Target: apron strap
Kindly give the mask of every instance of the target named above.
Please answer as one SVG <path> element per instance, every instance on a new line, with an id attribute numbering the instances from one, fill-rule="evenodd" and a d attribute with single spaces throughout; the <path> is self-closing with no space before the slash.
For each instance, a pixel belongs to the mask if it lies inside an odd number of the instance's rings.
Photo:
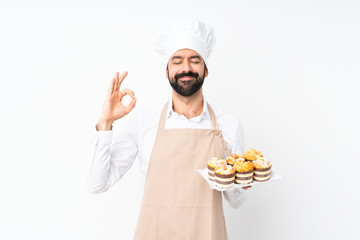
<path id="1" fill-rule="evenodd" d="M 213 110 L 209 104 L 207 102 L 208 111 L 210 115 L 210 118 L 213 130 L 214 129 L 218 129 L 218 125 L 216 119 L 215 114 Z"/>
<path id="2" fill-rule="evenodd" d="M 169 100 L 168 100 L 163 108 L 163 109 L 161 113 L 159 122 L 158 129 L 164 129 L 166 119 L 167 111 L 169 103 Z M 209 113 L 212 126 L 213 129 L 218 129 L 218 126 L 214 112 L 210 105 L 207 102 L 208 111 Z"/>
<path id="3" fill-rule="evenodd" d="M 164 129 L 165 124 L 166 116 L 167 109 L 169 104 L 169 100 L 168 100 L 163 108 L 162 112 L 161 113 L 158 127 L 158 131 L 160 129 Z"/>
<path id="4" fill-rule="evenodd" d="M 208 110 L 209 112 L 212 125 L 213 130 L 214 129 L 217 129 L 218 131 L 218 126 L 214 111 L 213 110 L 209 104 L 207 102 Z M 222 143 L 225 155 L 225 158 L 230 155 L 230 152 L 226 142 L 225 142 L 223 138 L 221 138 Z"/>

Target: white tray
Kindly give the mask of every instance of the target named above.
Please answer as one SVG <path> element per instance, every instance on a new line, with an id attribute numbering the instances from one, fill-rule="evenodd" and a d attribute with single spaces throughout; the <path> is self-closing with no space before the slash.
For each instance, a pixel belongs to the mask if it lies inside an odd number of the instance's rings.
<path id="1" fill-rule="evenodd" d="M 270 182 L 278 181 L 279 180 L 283 178 L 278 174 L 272 170 L 271 172 L 271 176 L 269 180 L 262 182 L 256 181 L 254 180 L 253 182 L 246 184 L 240 184 L 234 183 L 229 187 L 224 188 L 222 187 L 216 186 L 216 185 L 215 181 L 211 181 L 209 178 L 208 173 L 208 169 L 206 168 L 198 170 L 197 170 L 203 178 L 207 181 L 210 186 L 211 189 L 214 189 L 220 191 L 224 191 L 228 190 L 237 189 L 243 190 L 242 187 L 251 186 L 262 184 Z"/>

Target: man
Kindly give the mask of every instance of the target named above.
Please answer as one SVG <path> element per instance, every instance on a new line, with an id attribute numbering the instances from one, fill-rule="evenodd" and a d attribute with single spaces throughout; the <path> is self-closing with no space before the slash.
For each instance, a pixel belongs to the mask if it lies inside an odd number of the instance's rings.
<path id="1" fill-rule="evenodd" d="M 144 110 L 134 113 L 131 120 L 112 143 L 112 125 L 115 121 L 124 117 L 134 109 L 136 101 L 134 93 L 128 89 L 121 90 L 121 84 L 128 73 L 116 74 L 110 85 L 101 116 L 97 125 L 89 172 L 89 191 L 93 193 L 103 192 L 121 178 L 131 166 L 134 160 L 138 156 L 142 173 L 146 178 L 141 208 L 134 239 L 227 239 L 227 235 L 222 203 L 222 193 L 232 207 L 239 207 L 245 199 L 245 192 L 236 189 L 222 192 L 211 190 L 207 183 L 196 170 L 205 168 L 209 159 L 213 157 L 223 158 L 231 152 L 243 152 L 243 135 L 241 123 L 232 116 L 208 104 L 203 96 L 202 85 L 208 75 L 207 60 L 215 44 L 215 37 L 212 28 L 201 22 L 189 20 L 172 20 L 162 29 L 156 42 L 156 47 L 159 53 L 166 57 L 166 74 L 172 89 L 172 96 L 157 114 L 149 113 Z M 129 95 L 132 99 L 128 106 L 124 106 L 121 101 L 125 95 Z"/>

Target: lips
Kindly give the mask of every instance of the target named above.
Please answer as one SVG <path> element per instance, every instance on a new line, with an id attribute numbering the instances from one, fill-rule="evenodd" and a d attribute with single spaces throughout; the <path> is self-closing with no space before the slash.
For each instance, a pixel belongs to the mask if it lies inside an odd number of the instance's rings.
<path id="1" fill-rule="evenodd" d="M 194 77 L 184 76 L 186 77 L 180 77 L 179 80 L 184 81 L 189 81 L 194 79 Z"/>

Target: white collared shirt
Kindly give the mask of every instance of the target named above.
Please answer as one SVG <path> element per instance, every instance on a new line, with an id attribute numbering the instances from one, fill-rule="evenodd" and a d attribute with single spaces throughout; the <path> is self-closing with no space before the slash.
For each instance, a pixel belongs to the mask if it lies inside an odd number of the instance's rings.
<path id="1" fill-rule="evenodd" d="M 133 164 L 134 160 L 138 157 L 142 181 L 144 183 L 152 149 L 155 141 L 160 115 L 164 105 L 152 109 L 139 107 L 137 106 L 125 117 L 115 122 L 112 130 L 108 131 L 98 131 L 94 128 L 94 137 L 93 142 L 90 148 L 90 154 L 88 174 L 88 190 L 92 193 L 100 193 L 106 191 L 115 183 L 120 180 Z M 242 124 L 240 120 L 210 104 L 215 114 L 219 128 L 228 147 L 230 152 L 244 153 L 244 136 Z M 203 111 L 199 116 L 189 119 L 173 111 L 171 97 L 170 99 L 166 115 L 165 129 L 182 128 L 211 129 L 211 121 L 206 102 L 204 97 Z M 237 189 L 223 192 L 224 197 L 233 208 L 237 208 L 246 200 L 246 191 L 241 191 Z"/>
<path id="2" fill-rule="evenodd" d="M 171 100 L 169 100 L 168 109 L 167 108 L 166 118 L 167 120 L 164 127 L 165 129 L 180 128 L 193 128 L 210 129 L 212 128 L 211 123 L 210 116 L 208 111 L 208 107 L 206 103 L 205 98 L 203 98 L 203 109 L 202 113 L 198 116 L 190 119 L 188 119 L 183 115 L 181 115 L 173 111 L 173 104 Z M 202 124 L 198 123 L 202 122 Z"/>

